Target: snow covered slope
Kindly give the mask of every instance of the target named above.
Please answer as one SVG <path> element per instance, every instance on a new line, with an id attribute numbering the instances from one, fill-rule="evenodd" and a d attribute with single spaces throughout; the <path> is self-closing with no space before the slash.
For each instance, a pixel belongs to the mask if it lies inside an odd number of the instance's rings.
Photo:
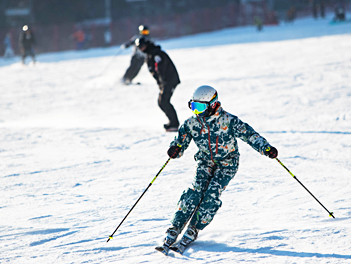
<path id="1" fill-rule="evenodd" d="M 265 27 L 263 32 L 256 32 L 254 27 L 237 28 L 160 42 L 175 63 L 182 82 L 177 88 L 172 99 L 181 121 L 192 115 L 186 105 L 194 89 L 203 84 L 213 85 L 218 91 L 223 107 L 251 125 L 279 150 L 279 158 L 316 197 L 336 216 L 335 220 L 289 175 L 279 163 L 261 155 L 239 140 L 241 159 L 239 171 L 222 196 L 223 205 L 211 224 L 199 234 L 198 239 L 183 256 L 171 255 L 167 258 L 153 249 L 160 243 L 182 191 L 191 184 L 195 168 L 194 155 L 196 149 L 193 143 L 182 158 L 169 163 L 108 244 L 108 238 L 168 158 L 166 151 L 175 134 L 163 132 L 163 125 L 167 120 L 157 105 L 158 87 L 144 65 L 136 80 L 143 85 L 122 86 L 119 81 L 130 61 L 130 50 L 120 53 L 117 47 L 78 52 L 74 51 L 39 55 L 37 64 L 23 67 L 18 58 L 11 61 L 0 60 L 0 263 L 189 263 L 346 263 L 351 263 L 351 51 L 351 29 L 349 24 L 331 25 L 325 20 L 304 19 L 289 25 Z"/>

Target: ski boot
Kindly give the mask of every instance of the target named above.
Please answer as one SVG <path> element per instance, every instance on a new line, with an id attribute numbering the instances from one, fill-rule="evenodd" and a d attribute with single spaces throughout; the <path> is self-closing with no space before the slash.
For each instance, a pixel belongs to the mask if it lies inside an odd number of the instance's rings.
<path id="1" fill-rule="evenodd" d="M 161 246 L 156 247 L 155 249 L 160 252 L 166 255 L 168 255 L 169 250 L 171 245 L 175 242 L 180 232 L 180 230 L 175 227 L 171 226 L 173 227 L 168 228 L 166 232 L 167 235 L 164 240 L 164 244 Z"/>
<path id="2" fill-rule="evenodd" d="M 182 255 L 189 245 L 191 243 L 196 240 L 196 239 L 198 235 L 198 231 L 194 226 L 190 226 L 186 231 L 183 236 L 179 243 L 175 244 L 172 246 L 170 246 L 170 249 Z"/>
<path id="3" fill-rule="evenodd" d="M 166 131 L 167 132 L 178 132 L 179 123 L 177 126 L 177 124 L 175 125 L 168 123 L 169 124 L 164 124 L 164 128 Z"/>
<path id="4" fill-rule="evenodd" d="M 121 82 L 125 85 L 130 85 L 131 84 L 131 80 L 128 78 L 123 77 L 121 80 Z"/>

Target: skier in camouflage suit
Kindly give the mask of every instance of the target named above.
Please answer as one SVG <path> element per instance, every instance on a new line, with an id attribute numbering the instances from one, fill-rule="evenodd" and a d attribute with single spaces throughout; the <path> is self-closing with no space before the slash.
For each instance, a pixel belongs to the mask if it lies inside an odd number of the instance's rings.
<path id="1" fill-rule="evenodd" d="M 198 231 L 204 229 L 212 220 L 217 211 L 222 205 L 220 196 L 236 173 L 238 169 L 239 161 L 239 152 L 236 138 L 239 138 L 250 145 L 254 149 L 264 155 L 274 158 L 278 156 L 278 151 L 273 147 L 249 125 L 243 122 L 237 117 L 223 110 L 218 99 L 217 91 L 213 88 L 209 86 L 201 86 L 195 90 L 192 100 L 189 101 L 189 108 L 191 108 L 195 115 L 186 120 L 179 130 L 178 135 L 171 144 L 167 153 L 172 158 L 180 158 L 193 139 L 199 150 L 194 156 L 197 163 L 196 175 L 191 187 L 183 192 L 178 203 L 178 208 L 171 220 L 172 226 L 167 230 L 167 234 L 163 246 L 156 249 L 166 254 L 170 248 L 181 253 L 185 250 L 186 246 L 197 238 Z M 172 244 L 176 241 L 177 237 L 188 222 L 190 221 L 187 229 L 178 246 L 172 248 Z"/>

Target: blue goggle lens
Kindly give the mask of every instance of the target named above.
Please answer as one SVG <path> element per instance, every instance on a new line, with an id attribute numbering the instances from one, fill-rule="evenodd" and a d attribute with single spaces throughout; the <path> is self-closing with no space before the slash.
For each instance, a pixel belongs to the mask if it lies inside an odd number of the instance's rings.
<path id="1" fill-rule="evenodd" d="M 208 105 L 207 103 L 195 102 L 191 102 L 191 108 L 192 112 L 196 114 L 197 115 L 202 113 L 207 109 Z"/>

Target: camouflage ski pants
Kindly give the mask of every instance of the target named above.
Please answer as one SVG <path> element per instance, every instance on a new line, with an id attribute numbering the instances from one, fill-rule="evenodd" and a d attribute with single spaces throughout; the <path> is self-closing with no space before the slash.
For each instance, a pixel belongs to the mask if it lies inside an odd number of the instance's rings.
<path id="1" fill-rule="evenodd" d="M 234 176 L 238 169 L 239 159 L 237 156 L 236 158 L 215 163 L 211 161 L 199 160 L 197 165 L 196 174 L 191 188 L 183 192 L 177 205 L 177 210 L 172 217 L 171 222 L 174 226 L 182 230 L 190 219 L 190 224 L 201 230 L 205 228 L 212 220 L 214 216 L 223 203 L 219 198 L 221 194 Z M 194 214 L 192 213 L 196 210 Z"/>

